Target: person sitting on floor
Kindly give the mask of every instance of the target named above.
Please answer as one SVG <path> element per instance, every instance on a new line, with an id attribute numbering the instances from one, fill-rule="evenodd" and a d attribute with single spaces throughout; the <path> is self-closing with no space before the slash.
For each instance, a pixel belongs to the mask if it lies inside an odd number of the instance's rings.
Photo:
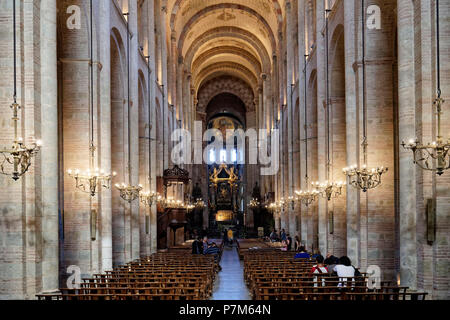
<path id="1" fill-rule="evenodd" d="M 300 246 L 298 252 L 295 256 L 294 258 L 297 259 L 309 259 L 310 257 L 309 253 L 307 253 L 305 248 L 304 246 Z"/>

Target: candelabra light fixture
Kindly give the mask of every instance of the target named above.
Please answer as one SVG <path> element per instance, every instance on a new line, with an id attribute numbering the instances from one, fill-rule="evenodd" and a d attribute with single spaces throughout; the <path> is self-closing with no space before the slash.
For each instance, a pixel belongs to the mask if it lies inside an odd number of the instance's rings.
<path id="1" fill-rule="evenodd" d="M 13 0 L 13 38 L 14 72 L 14 85 L 13 102 L 11 106 L 13 114 L 14 139 L 10 148 L 0 149 L 0 153 L 3 157 L 3 159 L 0 163 L 0 173 L 6 175 L 11 176 L 13 180 L 17 181 L 18 179 L 28 171 L 31 164 L 32 159 L 38 152 L 42 145 L 42 141 L 38 140 L 30 146 L 26 146 L 23 140 L 23 138 L 18 136 L 18 121 L 19 123 L 18 111 L 22 108 L 17 102 L 17 82 L 16 41 L 16 4 Z"/>
<path id="2" fill-rule="evenodd" d="M 120 184 L 115 184 L 116 189 L 120 192 L 120 197 L 124 200 L 130 203 L 135 200 L 139 198 L 140 194 L 140 193 L 143 189 L 143 186 L 141 185 L 136 186 L 128 185 L 124 183 Z"/>
<path id="3" fill-rule="evenodd" d="M 441 79 L 440 74 L 440 55 L 439 22 L 439 0 L 436 0 L 436 41 L 437 51 L 436 55 L 437 75 L 437 96 L 433 103 L 433 107 L 436 107 L 437 125 L 437 136 L 436 141 L 430 142 L 432 143 L 423 144 L 417 139 L 410 139 L 409 143 L 402 142 L 402 147 L 413 152 L 414 163 L 424 170 L 435 171 L 438 175 L 442 175 L 444 171 L 450 169 L 450 138 L 445 141 L 442 135 L 441 120 L 442 112 L 442 105 L 445 101 L 441 96 L 441 88 L 440 83 Z"/>
<path id="4" fill-rule="evenodd" d="M 143 205 L 147 207 L 151 207 L 160 200 L 160 195 L 157 193 L 153 191 L 150 192 L 143 192 L 139 194 L 140 200 Z"/>
<path id="5" fill-rule="evenodd" d="M 365 192 L 371 189 L 378 187 L 382 182 L 381 178 L 389 169 L 383 166 L 370 169 L 367 168 L 367 149 L 368 145 L 367 114 L 366 91 L 366 78 L 365 43 L 365 1 L 362 0 L 361 10 L 362 20 L 362 81 L 363 97 L 362 102 L 363 108 L 363 141 L 362 143 L 364 162 L 361 168 L 355 165 L 343 169 L 343 172 L 346 176 L 348 180 L 348 184 L 353 186 Z"/>
<path id="6" fill-rule="evenodd" d="M 112 178 L 117 175 L 114 171 L 112 174 L 106 174 L 104 170 L 98 168 L 92 172 L 88 169 L 86 172 L 82 172 L 78 169 L 74 170 L 71 169 L 67 170 L 68 175 L 75 180 L 76 186 L 77 189 L 85 193 L 89 193 L 93 198 L 98 192 L 98 185 L 107 189 L 111 188 L 110 187 Z"/>
<path id="7" fill-rule="evenodd" d="M 289 204 L 290 204 L 293 211 L 295 208 L 295 203 L 300 200 L 299 199 L 297 196 L 289 196 L 287 199 Z"/>
<path id="8" fill-rule="evenodd" d="M 202 198 L 198 198 L 194 204 L 194 207 L 198 209 L 202 209 L 206 208 L 206 205 L 203 199 Z"/>
<path id="9" fill-rule="evenodd" d="M 329 201 L 333 198 L 337 198 L 338 197 L 342 194 L 342 190 L 346 183 L 342 181 L 336 182 L 332 182 L 326 181 L 323 183 L 317 182 L 313 182 L 312 184 L 315 188 L 318 194 L 325 198 Z"/>
<path id="10" fill-rule="evenodd" d="M 388 168 L 380 167 L 369 169 L 364 165 L 360 168 L 355 165 L 343 169 L 343 173 L 348 177 L 349 183 L 351 185 L 362 190 L 363 192 L 367 192 L 369 189 L 373 189 L 381 184 L 381 176 L 388 171 Z"/>
<path id="11" fill-rule="evenodd" d="M 297 194 L 299 201 L 305 205 L 308 206 L 315 202 L 320 194 L 318 190 L 309 190 L 303 191 L 305 190 L 301 190 L 299 191 L 295 191 L 296 195 Z"/>
<path id="12" fill-rule="evenodd" d="M 259 199 L 252 198 L 249 203 L 248 206 L 249 207 L 252 209 L 256 209 L 257 208 L 261 205 L 259 201 L 257 200 Z"/>

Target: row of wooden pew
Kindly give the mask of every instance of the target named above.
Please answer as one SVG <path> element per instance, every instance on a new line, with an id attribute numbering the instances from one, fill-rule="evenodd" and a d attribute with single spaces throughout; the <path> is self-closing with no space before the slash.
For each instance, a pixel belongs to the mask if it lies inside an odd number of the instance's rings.
<path id="1" fill-rule="evenodd" d="M 180 247 L 172 251 L 157 253 L 126 264 L 101 274 L 95 274 L 91 277 L 83 279 L 79 287 L 71 289 L 62 287 L 59 294 L 41 294 L 36 296 L 40 300 L 207 300 L 212 295 L 213 283 L 219 268 L 218 262 L 210 255 L 191 255 L 190 247 L 186 246 L 183 251 Z"/>
<path id="2" fill-rule="evenodd" d="M 244 278 L 254 300 L 425 300 L 427 293 L 423 292 L 409 292 L 407 287 L 401 287 L 392 281 L 381 281 L 378 288 L 370 288 L 368 277 L 364 272 L 361 276 L 342 279 L 328 273 L 318 274 L 312 274 L 311 270 L 315 262 L 309 259 L 294 259 L 293 252 L 283 252 L 279 250 L 265 250 L 249 250 L 241 251 L 244 261 Z"/>

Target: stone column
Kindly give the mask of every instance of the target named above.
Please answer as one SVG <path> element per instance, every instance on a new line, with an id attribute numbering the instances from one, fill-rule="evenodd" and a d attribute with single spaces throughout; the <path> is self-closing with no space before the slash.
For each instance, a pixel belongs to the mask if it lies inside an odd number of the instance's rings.
<path id="1" fill-rule="evenodd" d="M 162 83 L 164 86 L 163 95 L 164 93 L 165 98 L 164 104 L 160 107 L 166 110 L 163 112 L 165 117 L 162 121 L 166 124 L 164 125 L 165 131 L 163 132 L 165 144 L 163 147 L 163 151 L 164 163 L 166 168 L 163 168 L 163 171 L 168 167 L 170 158 L 169 155 L 169 138 L 168 134 L 169 130 L 168 128 L 169 124 L 167 120 L 169 112 L 168 107 L 168 95 L 169 91 L 168 84 L 167 57 L 168 47 L 167 49 L 166 35 L 167 1 L 162 1 L 160 24 L 161 32 L 161 40 L 160 38 L 161 46 L 161 52 L 162 74 Z"/>
<path id="2" fill-rule="evenodd" d="M 379 266 L 383 272 L 381 278 L 390 280 L 394 279 L 395 238 L 395 205 L 394 166 L 393 85 L 393 62 L 392 58 L 393 52 L 391 36 L 393 32 L 389 17 L 389 12 L 393 12 L 392 8 L 381 1 L 371 1 L 371 3 L 379 6 L 385 13 L 385 19 L 382 19 L 382 31 L 366 29 L 366 79 L 367 123 L 367 147 L 368 168 L 383 166 L 391 169 L 382 178 L 382 184 L 378 187 L 365 193 L 361 192 L 359 221 L 360 231 L 359 241 L 361 248 L 361 254 L 358 265 L 363 270 L 369 265 L 374 264 Z M 354 66 L 358 77 L 357 90 L 360 94 L 358 98 L 359 112 L 359 121 L 357 129 L 359 143 L 362 143 L 363 127 L 363 100 L 362 64 L 360 60 Z M 361 15 L 355 27 L 361 36 Z M 361 147 L 360 154 L 359 165 L 363 165 L 363 151 Z M 348 220 L 352 226 L 354 216 Z M 358 42 L 361 48 L 356 50 L 362 51 L 362 43 Z M 350 247 L 354 244 L 349 242 L 346 246 Z M 348 235 L 353 236 L 351 230 Z M 360 12 L 360 7 L 356 9 Z M 361 54 L 359 59 L 363 59 Z"/>
<path id="3" fill-rule="evenodd" d="M 157 50 L 155 40 L 155 23 L 154 0 L 146 0 L 148 5 L 147 10 L 148 27 L 147 31 L 148 35 L 148 54 L 150 57 L 150 68 L 152 71 L 150 75 L 150 79 L 146 80 L 150 82 L 150 108 L 149 112 L 151 113 L 150 138 L 149 150 L 151 159 L 151 176 L 150 191 L 156 191 L 156 178 L 157 174 L 156 151 L 157 145 L 155 141 L 156 137 L 156 123 L 157 123 L 155 110 L 156 104 L 155 99 L 157 87 L 156 78 L 157 74 L 156 69 L 156 59 L 155 54 Z M 157 250 L 157 220 L 156 205 L 154 205 L 149 209 L 150 219 L 150 253 L 155 253 Z"/>
<path id="4" fill-rule="evenodd" d="M 347 162 L 346 166 L 350 166 L 359 162 L 359 147 L 360 143 L 358 131 L 359 130 L 358 115 L 357 98 L 356 94 L 357 86 L 357 81 L 355 72 L 353 68 L 354 63 L 357 59 L 357 54 L 360 50 L 355 47 L 356 44 L 358 20 L 355 20 L 355 12 L 358 8 L 353 1 L 347 2 L 344 1 L 344 13 L 345 55 L 345 81 L 346 89 L 345 94 L 346 116 L 346 143 Z M 355 266 L 359 266 L 360 254 L 359 201 L 359 191 L 351 186 L 347 186 L 346 198 L 347 222 L 347 255 Z"/>
<path id="5" fill-rule="evenodd" d="M 332 97 L 330 103 L 330 154 L 332 161 L 332 167 L 330 173 L 330 179 L 334 182 L 345 181 L 345 176 L 343 175 L 342 168 L 346 167 L 346 142 L 345 137 L 346 133 L 345 126 L 345 97 Z M 332 234 L 328 224 L 329 242 L 331 247 L 329 250 L 336 256 L 342 256 L 347 254 L 347 245 L 346 236 L 347 226 L 346 222 L 345 193 L 345 186 L 341 195 L 328 202 L 329 211 L 328 214 L 328 220 L 333 217 L 333 230 Z M 344 64 L 339 72 L 344 73 Z M 342 79 L 344 78 L 344 74 L 342 74 Z M 335 90 L 330 91 L 334 93 Z"/>
<path id="6" fill-rule="evenodd" d="M 42 221 L 42 292 L 48 292 L 57 291 L 59 287 L 59 269 L 59 259 L 58 244 L 59 236 L 58 231 L 59 227 L 58 182 L 58 122 L 57 107 L 58 103 L 57 98 L 57 59 L 56 10 L 56 0 L 42 0 L 40 10 L 41 14 L 40 21 L 41 26 L 40 35 L 40 46 L 41 54 L 40 58 L 41 66 L 41 139 L 45 142 L 41 150 L 41 167 L 42 209 L 41 209 Z"/>
<path id="7" fill-rule="evenodd" d="M 326 147 L 326 111 L 325 107 L 326 93 L 326 49 L 325 20 L 325 11 L 324 2 L 318 1 L 316 9 L 316 17 L 317 33 L 316 37 L 317 41 L 316 53 L 317 61 L 317 119 L 318 127 L 317 131 L 318 135 L 318 181 L 325 181 L 326 179 L 327 166 Z M 320 252 L 327 252 L 327 238 L 328 234 L 327 229 L 327 200 L 321 197 L 318 200 L 318 245 Z M 311 224 L 313 230 L 314 230 L 312 235 L 308 237 L 308 241 L 312 241 L 311 245 L 316 242 L 314 238 L 316 237 L 314 227 L 314 221 Z M 315 215 L 312 215 L 312 220 Z"/>
<path id="8" fill-rule="evenodd" d="M 99 79 L 100 101 L 99 120 L 100 130 L 100 140 L 101 142 L 99 167 L 109 173 L 112 171 L 111 160 L 111 71 L 110 16 L 110 1 L 101 1 L 99 4 L 98 32 L 99 42 L 103 44 L 99 48 L 99 52 L 101 67 Z M 109 270 L 113 267 L 112 254 L 112 194 L 111 189 L 103 189 L 101 193 L 101 204 L 99 214 L 99 235 L 101 238 L 101 272 Z M 100 67 L 97 64 L 93 66 Z"/>
<path id="9" fill-rule="evenodd" d="M 415 119 L 415 68 L 414 47 L 414 6 L 412 2 L 407 0 L 398 0 L 398 77 L 399 92 L 399 135 L 400 139 L 405 139 L 416 136 Z M 399 228 L 400 238 L 400 285 L 407 286 L 414 290 L 417 288 L 417 271 L 418 267 L 417 260 L 416 215 L 417 215 L 416 200 L 416 166 L 412 161 L 412 155 L 411 151 L 400 148 L 400 164 L 399 168 L 400 172 L 400 219 Z"/>
<path id="10" fill-rule="evenodd" d="M 63 26 L 61 32 L 58 54 L 60 71 L 60 109 L 62 113 L 61 129 L 63 133 L 60 152 L 63 165 L 60 169 L 63 177 L 63 201 L 62 205 L 64 226 L 64 252 L 62 264 L 63 272 L 62 281 L 65 281 L 66 274 L 64 269 L 70 265 L 76 265 L 80 267 L 82 276 L 89 276 L 93 270 L 97 270 L 98 264 L 94 260 L 98 253 L 97 248 L 91 241 L 90 226 L 90 211 L 95 208 L 97 198 L 91 199 L 90 195 L 75 188 L 75 180 L 66 174 L 67 169 L 79 169 L 83 171 L 90 169 L 89 133 L 90 129 L 89 114 L 90 102 L 89 87 L 89 58 L 90 30 L 89 19 L 82 19 L 81 29 L 75 32 Z M 58 11 L 61 19 L 66 20 L 66 8 L 71 5 L 78 5 L 89 13 L 89 1 L 80 1 L 58 1 Z M 94 60 L 97 55 L 95 49 L 97 41 L 96 34 L 96 24 L 94 19 Z M 98 143 L 95 136 L 96 124 L 94 120 L 94 144 Z M 94 118 L 96 108 L 94 98 Z M 93 89 L 95 94 L 99 90 Z M 96 71 L 94 66 L 94 76 Z"/>
<path id="11" fill-rule="evenodd" d="M 138 42 L 137 9 L 137 0 L 129 0 L 129 23 L 131 35 L 130 44 L 130 98 L 131 109 L 129 114 L 131 127 L 129 131 L 131 135 L 130 140 L 131 145 L 129 147 L 131 151 L 131 157 L 129 160 L 131 167 L 131 171 L 130 184 L 137 186 L 139 183 L 139 120 L 138 77 L 138 63 L 139 55 Z M 140 237 L 139 208 L 140 204 L 138 199 L 131 203 L 130 230 L 130 243 L 131 245 L 129 258 L 133 260 L 140 258 Z"/>

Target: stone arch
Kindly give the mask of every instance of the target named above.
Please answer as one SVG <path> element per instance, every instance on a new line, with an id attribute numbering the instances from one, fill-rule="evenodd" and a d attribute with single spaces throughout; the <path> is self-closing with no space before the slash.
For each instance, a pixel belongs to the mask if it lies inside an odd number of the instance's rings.
<path id="1" fill-rule="evenodd" d="M 176 0 L 172 8 L 172 11 L 170 17 L 170 30 L 174 32 L 176 18 L 177 16 L 178 11 L 181 7 L 181 3 L 185 0 Z M 278 30 L 282 30 L 283 17 L 282 16 L 282 10 L 278 0 L 272 0 L 273 7 L 274 11 L 278 24 Z"/>
<path id="2" fill-rule="evenodd" d="M 243 40 L 256 50 L 262 62 L 262 69 L 264 73 L 270 74 L 271 66 L 271 58 L 268 53 L 264 46 L 256 36 L 249 32 L 243 29 L 236 27 L 219 27 L 207 31 L 195 39 L 189 48 L 186 52 L 185 59 L 186 63 L 185 65 L 189 68 L 191 68 L 192 63 L 194 56 L 200 47 L 210 41 L 223 37 L 227 37 L 238 38 Z"/>
<path id="3" fill-rule="evenodd" d="M 232 3 L 220 3 L 210 6 L 206 7 L 199 11 L 185 24 L 178 41 L 178 51 L 179 55 L 182 55 L 182 51 L 184 46 L 184 42 L 189 31 L 197 22 L 203 16 L 209 12 L 222 9 L 229 8 L 246 12 L 251 15 L 256 16 L 258 20 L 262 23 L 268 34 L 271 46 L 272 52 L 276 51 L 277 46 L 273 31 L 265 19 L 257 12 L 253 9 L 243 5 Z"/>
<path id="4" fill-rule="evenodd" d="M 230 76 L 223 76 L 212 79 L 203 84 L 199 90 L 198 95 L 198 105 L 197 110 L 200 112 L 206 112 L 206 108 L 213 97 L 217 96 L 219 94 L 224 92 L 231 93 L 238 97 L 242 100 L 246 107 L 247 111 L 254 109 L 254 96 L 253 91 L 249 85 L 241 79 Z"/>
<path id="5" fill-rule="evenodd" d="M 330 42 L 331 55 L 330 56 L 330 97 L 341 97 L 345 96 L 345 58 L 344 29 L 343 25 L 339 24 L 333 31 L 332 36 Z"/>
<path id="6" fill-rule="evenodd" d="M 256 76 L 249 70 L 245 67 L 239 64 L 231 62 L 224 62 L 220 63 L 216 63 L 209 66 L 202 70 L 196 77 L 194 86 L 197 90 L 200 86 L 209 75 L 221 70 L 226 71 L 231 71 L 240 75 L 239 79 L 240 78 L 245 79 L 249 83 L 257 83 L 258 81 Z"/>
<path id="7" fill-rule="evenodd" d="M 191 68 L 193 73 L 195 73 L 202 63 L 215 56 L 215 55 L 227 53 L 227 54 L 231 54 L 239 56 L 247 60 L 253 67 L 257 74 L 261 74 L 261 64 L 255 56 L 251 53 L 244 49 L 233 46 L 223 46 L 219 47 L 216 47 L 204 52 L 197 57 L 194 61 Z"/>
<path id="8" fill-rule="evenodd" d="M 212 119 L 218 116 L 228 116 L 236 119 L 242 124 L 245 129 L 246 125 L 246 107 L 244 101 L 238 96 L 233 93 L 223 91 L 216 94 L 209 100 L 205 110 L 206 116 L 206 124 Z M 225 108 L 226 112 L 221 111 Z"/>

